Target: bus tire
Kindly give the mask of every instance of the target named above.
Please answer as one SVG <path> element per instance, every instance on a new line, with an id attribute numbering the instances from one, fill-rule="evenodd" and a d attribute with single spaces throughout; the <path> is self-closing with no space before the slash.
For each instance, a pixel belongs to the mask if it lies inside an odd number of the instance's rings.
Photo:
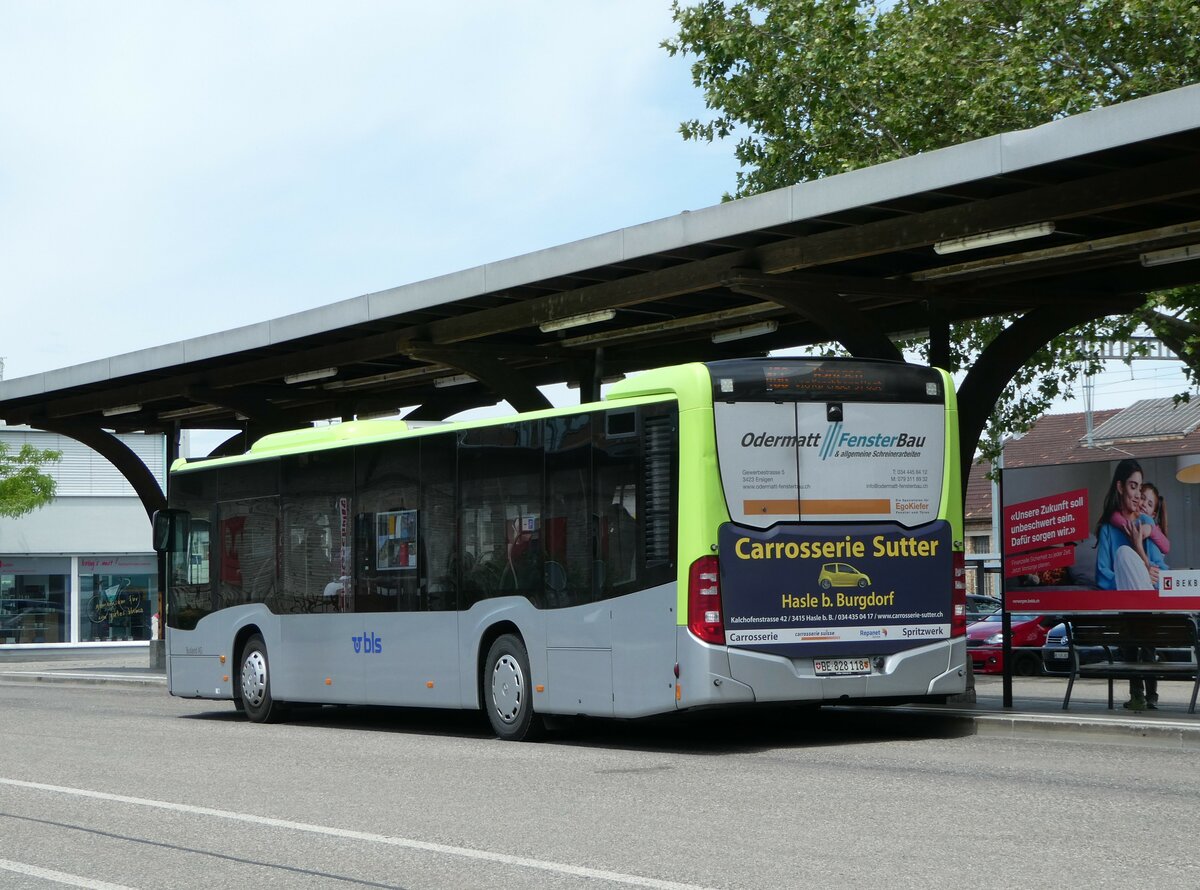
<path id="1" fill-rule="evenodd" d="M 499 637 L 491 646 L 484 664 L 482 679 L 482 701 L 493 730 L 500 739 L 513 741 L 532 740 L 540 735 L 543 725 L 540 717 L 534 714 L 530 671 L 527 650 L 520 637 L 510 634 Z"/>
<path id="2" fill-rule="evenodd" d="M 283 705 L 272 697 L 268 655 L 264 640 L 256 634 L 248 639 L 241 655 L 239 679 L 239 697 L 245 714 L 250 721 L 260 723 L 273 723 L 284 719 L 285 713 Z"/>

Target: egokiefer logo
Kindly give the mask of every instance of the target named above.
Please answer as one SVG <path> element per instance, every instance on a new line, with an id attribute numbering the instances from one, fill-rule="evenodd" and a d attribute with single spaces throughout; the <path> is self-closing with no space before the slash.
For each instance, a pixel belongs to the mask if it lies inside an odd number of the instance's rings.
<path id="1" fill-rule="evenodd" d="M 382 652 L 382 637 L 376 635 L 372 632 L 365 632 L 361 635 L 351 637 L 355 654 L 370 654 Z"/>

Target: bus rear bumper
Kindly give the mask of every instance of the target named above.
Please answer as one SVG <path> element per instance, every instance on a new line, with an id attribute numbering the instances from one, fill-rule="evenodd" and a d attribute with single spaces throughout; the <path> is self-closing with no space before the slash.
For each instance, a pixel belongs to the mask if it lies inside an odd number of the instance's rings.
<path id="1" fill-rule="evenodd" d="M 834 676 L 815 676 L 812 658 L 793 658 L 730 648 L 728 652 L 731 678 L 749 688 L 757 702 L 831 702 L 870 699 L 901 699 L 962 693 L 966 687 L 965 644 L 960 640 L 938 642 L 882 657 L 882 667 L 876 666 L 870 675 Z"/>

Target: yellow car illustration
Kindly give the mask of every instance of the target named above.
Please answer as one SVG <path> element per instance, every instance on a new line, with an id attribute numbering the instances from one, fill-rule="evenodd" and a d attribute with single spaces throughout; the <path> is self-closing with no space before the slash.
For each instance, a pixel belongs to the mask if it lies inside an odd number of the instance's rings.
<path id="1" fill-rule="evenodd" d="M 828 563 L 823 565 L 818 577 L 818 581 L 821 588 L 826 590 L 833 586 L 844 587 L 854 587 L 865 588 L 871 583 L 869 576 L 850 565 L 842 563 Z"/>

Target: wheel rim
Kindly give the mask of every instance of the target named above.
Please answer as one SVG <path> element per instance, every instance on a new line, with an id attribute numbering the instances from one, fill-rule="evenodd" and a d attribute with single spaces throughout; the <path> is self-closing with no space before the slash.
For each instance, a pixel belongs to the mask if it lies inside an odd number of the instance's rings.
<path id="1" fill-rule="evenodd" d="M 502 722 L 506 724 L 515 723 L 519 718 L 522 710 L 525 684 L 521 666 L 513 656 L 506 653 L 496 660 L 492 676 L 492 697 L 494 709 Z"/>
<path id="2" fill-rule="evenodd" d="M 267 682 L 267 665 L 263 654 L 256 649 L 246 655 L 243 665 L 241 678 L 242 698 L 245 704 L 252 707 L 259 707 L 265 699 Z"/>

